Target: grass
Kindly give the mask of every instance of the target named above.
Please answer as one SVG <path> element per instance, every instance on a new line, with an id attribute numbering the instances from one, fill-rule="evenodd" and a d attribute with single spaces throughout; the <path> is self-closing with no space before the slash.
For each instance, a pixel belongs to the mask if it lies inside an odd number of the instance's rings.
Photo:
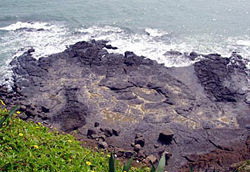
<path id="1" fill-rule="evenodd" d="M 5 124 L 0 130 L 0 171 L 6 172 L 4 171 L 12 172 L 10 171 L 27 172 L 31 171 L 36 172 L 100 172 L 108 172 L 108 165 L 109 155 L 103 152 L 96 152 L 90 149 L 82 147 L 80 142 L 76 140 L 73 136 L 66 134 L 61 134 L 55 131 L 53 131 L 39 124 L 32 122 L 27 122 L 15 117 L 10 120 L 8 125 Z M 146 172 L 150 170 L 147 168 L 134 168 L 132 167 L 130 171 L 135 172 Z M 0 120 L 4 117 L 8 111 L 2 106 L 0 109 Z M 117 172 L 122 172 L 122 165 L 117 164 Z"/>
<path id="2" fill-rule="evenodd" d="M 50 130 L 39 123 L 30 122 L 24 121 L 16 117 L 20 113 L 19 111 L 12 113 L 16 109 L 14 108 L 10 111 L 5 108 L 5 104 L 0 99 L 0 124 L 1 122 L 0 131 L 0 171 L 3 172 L 47 172 L 122 172 L 126 171 L 133 172 L 160 172 L 164 171 L 165 161 L 165 156 L 163 155 L 159 163 L 157 168 L 153 166 L 151 170 L 148 168 L 130 168 L 131 161 L 129 160 L 125 166 L 118 162 L 108 154 L 104 152 L 98 152 L 81 146 L 81 142 L 77 141 L 72 135 L 59 133 L 59 132 Z M 250 160 L 244 162 L 236 171 L 243 172 L 249 172 Z M 194 171 L 192 168 L 190 172 Z"/>

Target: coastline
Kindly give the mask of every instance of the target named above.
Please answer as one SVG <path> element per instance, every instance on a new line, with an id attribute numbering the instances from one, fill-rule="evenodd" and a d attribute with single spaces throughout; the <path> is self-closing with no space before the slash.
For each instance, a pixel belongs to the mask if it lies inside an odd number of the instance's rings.
<path id="1" fill-rule="evenodd" d="M 116 49 L 105 41 L 79 42 L 70 46 L 63 52 L 36 59 L 32 57 L 33 48 L 11 61 L 11 65 L 14 75 L 14 82 L 12 94 L 3 88 L 0 91 L 1 98 L 9 104 L 22 104 L 21 110 L 27 113 L 22 119 L 40 122 L 66 132 L 78 131 L 80 137 L 97 141 L 97 145 L 106 148 L 114 148 L 122 157 L 136 153 L 138 160 L 142 161 L 150 155 L 157 157 L 163 151 L 169 152 L 167 169 L 171 171 L 179 169 L 185 171 L 191 165 L 201 170 L 213 168 L 226 171 L 233 163 L 250 158 L 249 145 L 249 115 L 250 111 L 249 98 L 249 70 L 241 56 L 234 54 L 229 58 L 223 58 L 218 54 L 201 55 L 203 58 L 188 67 L 167 67 L 147 58 L 136 55 L 132 52 L 126 52 L 124 56 L 120 54 L 109 53 L 106 49 Z M 189 59 L 194 60 L 200 55 L 194 54 L 189 54 Z M 171 51 L 169 56 L 175 56 L 177 52 Z"/>

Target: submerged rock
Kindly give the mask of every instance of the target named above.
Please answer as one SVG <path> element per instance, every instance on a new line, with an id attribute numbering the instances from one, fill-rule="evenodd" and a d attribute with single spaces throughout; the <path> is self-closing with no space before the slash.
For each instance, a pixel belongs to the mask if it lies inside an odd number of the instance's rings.
<path id="1" fill-rule="evenodd" d="M 125 55 L 108 53 L 106 49 L 115 49 L 105 41 L 92 41 L 88 42 L 79 42 L 67 48 L 64 52 L 43 57 L 38 60 L 34 59 L 29 51 L 11 62 L 14 78 L 13 92 L 9 93 L 4 88 L 0 87 L 0 96 L 9 103 L 19 104 L 25 107 L 26 115 L 23 119 L 38 121 L 43 121 L 54 127 L 67 132 L 79 131 L 79 137 L 97 139 L 101 148 L 111 147 L 120 148 L 119 156 L 131 157 L 135 148 L 139 157 L 146 157 L 150 155 L 157 157 L 159 153 L 172 150 L 167 165 L 168 171 L 185 171 L 191 166 L 202 171 L 213 169 L 223 171 L 227 171 L 231 164 L 250 158 L 249 140 L 250 136 L 248 127 L 250 120 L 250 104 L 248 104 L 249 86 L 248 70 L 240 59 L 230 58 L 224 58 L 217 54 L 205 55 L 203 59 L 188 67 L 174 68 L 168 68 L 152 60 L 137 56 L 131 52 L 126 52 Z M 160 131 L 167 131 L 171 128 L 171 133 L 162 132 L 159 139 Z M 158 141 L 167 140 L 168 145 Z M 193 53 L 194 58 L 198 55 Z M 230 62 L 234 59 L 234 63 Z"/>

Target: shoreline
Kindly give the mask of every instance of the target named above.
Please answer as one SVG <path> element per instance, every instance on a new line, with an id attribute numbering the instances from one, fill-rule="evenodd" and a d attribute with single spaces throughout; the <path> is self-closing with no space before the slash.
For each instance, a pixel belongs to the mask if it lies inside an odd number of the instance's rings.
<path id="1" fill-rule="evenodd" d="M 65 51 L 35 60 L 31 54 L 35 50 L 31 49 L 22 55 L 13 59 L 11 63 L 14 74 L 14 82 L 12 94 L 3 89 L 0 90 L 0 97 L 10 104 L 20 104 L 22 111 L 26 113 L 21 119 L 42 122 L 46 125 L 67 132 L 77 131 L 80 137 L 95 140 L 97 145 L 101 148 L 113 148 L 122 157 L 129 157 L 136 154 L 138 160 L 142 161 L 151 155 L 157 158 L 162 151 L 168 152 L 168 164 L 167 169 L 171 171 L 178 169 L 184 171 L 191 165 L 200 169 L 214 168 L 226 171 L 233 163 L 250 158 L 249 145 L 249 128 L 250 94 L 247 69 L 241 56 L 233 54 L 231 58 L 223 58 L 218 54 L 203 55 L 204 58 L 188 67 L 176 67 L 170 68 L 160 64 L 155 61 L 136 55 L 132 52 L 125 52 L 125 55 L 109 53 L 106 49 L 116 49 L 105 41 L 93 41 L 86 42 L 82 41 L 68 47 Z M 189 57 L 194 60 L 198 55 L 194 53 Z M 171 51 L 168 55 L 173 56 L 178 52 Z"/>

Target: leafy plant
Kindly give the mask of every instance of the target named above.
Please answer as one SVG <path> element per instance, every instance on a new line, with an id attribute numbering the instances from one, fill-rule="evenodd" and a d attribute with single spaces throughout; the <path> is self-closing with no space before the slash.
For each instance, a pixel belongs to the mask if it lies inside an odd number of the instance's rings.
<path id="1" fill-rule="evenodd" d="M 154 165 L 152 163 L 151 166 L 152 164 L 151 171 L 149 172 L 156 172 L 156 169 Z"/>
<path id="2" fill-rule="evenodd" d="M 115 161 L 115 157 L 113 153 L 111 153 L 109 160 L 109 172 L 115 172 L 116 170 Z"/>
<path id="3" fill-rule="evenodd" d="M 7 127 L 7 125 L 9 125 L 10 120 L 16 112 L 17 110 L 18 108 L 19 110 L 19 106 L 14 106 L 8 113 L 8 111 L 3 113 L 2 112 L 3 116 L 0 120 L 0 127 L 1 129 L 4 125 L 5 123 Z"/>
<path id="4" fill-rule="evenodd" d="M 112 152 L 109 159 L 109 172 L 116 172 L 116 163 L 115 156 Z M 127 161 L 124 165 L 122 171 L 123 172 L 129 172 L 129 171 L 131 168 L 132 163 L 133 159 L 133 157 Z"/>
<path id="5" fill-rule="evenodd" d="M 165 165 L 166 163 L 166 159 L 165 154 L 164 152 L 161 158 L 157 167 L 156 169 L 155 166 L 152 164 L 151 172 L 164 172 Z"/>
<path id="6" fill-rule="evenodd" d="M 157 167 L 157 169 L 152 163 L 152 166 L 150 172 L 164 172 L 165 165 L 166 163 L 166 159 L 165 154 L 164 152 L 161 158 Z M 109 172 L 116 172 L 115 161 L 115 157 L 113 153 L 111 153 L 109 161 Z M 125 163 L 122 171 L 125 172 L 129 172 L 130 168 L 131 170 L 131 165 L 133 160 L 133 156 L 131 159 L 129 159 L 127 163 Z"/>
<path id="7" fill-rule="evenodd" d="M 129 159 L 127 163 L 125 163 L 122 171 L 124 172 L 128 172 L 130 169 L 132 164 L 133 158 L 133 157 Z"/>

